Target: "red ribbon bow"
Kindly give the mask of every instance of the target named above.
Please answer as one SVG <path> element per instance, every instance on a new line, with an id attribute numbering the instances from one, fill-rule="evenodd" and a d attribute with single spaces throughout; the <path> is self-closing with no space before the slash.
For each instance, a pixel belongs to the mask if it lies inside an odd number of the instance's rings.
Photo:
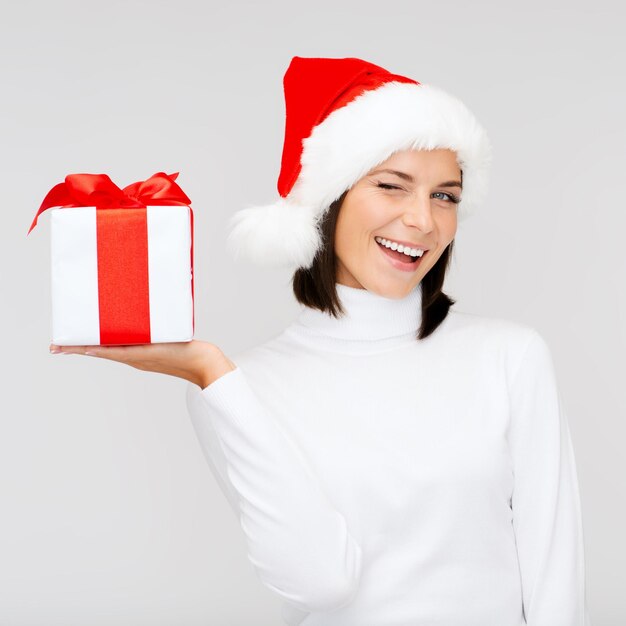
<path id="1" fill-rule="evenodd" d="M 115 208 L 144 208 L 149 205 L 189 205 L 191 201 L 175 182 L 178 172 L 169 175 L 159 171 L 146 180 L 133 183 L 121 189 L 105 174 L 90 174 L 84 173 L 70 174 L 65 177 L 65 181 L 54 186 L 47 194 L 38 210 L 27 234 L 36 226 L 38 217 L 42 212 L 52 207 L 90 207 L 94 206 L 98 209 Z"/>

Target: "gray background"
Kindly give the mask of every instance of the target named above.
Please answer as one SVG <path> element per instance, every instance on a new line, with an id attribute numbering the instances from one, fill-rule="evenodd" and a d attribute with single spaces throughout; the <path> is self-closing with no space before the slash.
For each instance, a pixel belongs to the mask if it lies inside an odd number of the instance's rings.
<path id="1" fill-rule="evenodd" d="M 618 2 L 357 2 L 272 3 L 128 2 L 3 2 L 0 36 L 3 212 L 0 245 L 3 409 L 0 430 L 0 625 L 280 625 L 280 601 L 261 585 L 246 557 L 243 535 L 203 459 L 184 404 L 185 381 L 90 357 L 49 355 L 49 222 L 45 213 L 28 239 L 25 234 L 46 191 L 70 172 L 106 172 L 122 187 L 160 170 L 181 172 L 178 181 L 192 200 L 195 213 L 196 337 L 217 343 L 231 356 L 278 333 L 297 313 L 288 271 L 260 269 L 232 261 L 225 249 L 226 220 L 237 208 L 276 199 L 284 125 L 282 77 L 292 56 L 356 56 L 449 91 L 464 100 L 488 130 L 494 146 L 493 180 L 485 207 L 458 228 L 453 268 L 445 288 L 463 310 L 534 324 L 551 345 L 575 447 L 583 505 L 589 602 L 594 626 L 626 624 L 624 453 L 626 314 L 624 231 L 625 108 L 623 10 Z"/>

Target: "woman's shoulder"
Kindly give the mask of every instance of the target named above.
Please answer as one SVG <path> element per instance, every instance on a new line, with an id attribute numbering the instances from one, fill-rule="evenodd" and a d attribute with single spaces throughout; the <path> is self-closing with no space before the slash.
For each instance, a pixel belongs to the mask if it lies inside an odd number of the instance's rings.
<path id="1" fill-rule="evenodd" d="M 536 327 L 528 323 L 504 317 L 475 313 L 451 308 L 447 319 L 446 329 L 448 336 L 458 340 L 463 339 L 469 342 L 476 342 L 484 347 L 498 345 L 517 352 L 522 351 L 532 339 L 542 341 L 543 337 Z"/>
<path id="2" fill-rule="evenodd" d="M 513 360 L 520 356 L 532 342 L 546 344 L 540 332 L 533 326 L 528 323 L 508 318 L 465 311 L 452 307 L 440 327 L 427 342 L 432 350 L 442 350 L 451 356 L 464 354 L 475 357 L 481 354 L 488 356 L 503 355 Z M 297 377 L 299 371 L 306 371 L 314 355 L 294 340 L 288 327 L 268 339 L 232 355 L 231 359 L 245 372 L 255 378 L 264 379 L 278 375 L 286 379 Z"/>
<path id="3" fill-rule="evenodd" d="M 278 365 L 280 362 L 291 361 L 297 357 L 297 353 L 293 348 L 291 342 L 287 340 L 287 328 L 259 343 L 233 354 L 232 359 L 237 365 L 241 365 L 244 369 L 261 368 L 265 368 Z"/>

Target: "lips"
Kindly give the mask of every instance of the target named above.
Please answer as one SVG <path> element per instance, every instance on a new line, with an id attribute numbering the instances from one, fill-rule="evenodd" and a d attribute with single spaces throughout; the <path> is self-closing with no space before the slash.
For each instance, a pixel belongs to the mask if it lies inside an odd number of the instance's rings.
<path id="1" fill-rule="evenodd" d="M 411 262 L 411 257 L 387 248 L 381 244 L 376 242 L 382 253 L 395 269 L 406 272 L 414 272 L 420 265 L 422 260 L 429 251 L 425 251 L 422 256 Z M 399 258 L 400 255 L 405 258 Z"/>

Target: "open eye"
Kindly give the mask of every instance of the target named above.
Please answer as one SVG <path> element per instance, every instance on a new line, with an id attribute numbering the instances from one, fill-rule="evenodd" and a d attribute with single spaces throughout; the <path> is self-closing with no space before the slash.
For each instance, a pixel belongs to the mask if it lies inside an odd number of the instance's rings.
<path id="1" fill-rule="evenodd" d="M 434 192 L 433 196 L 434 195 L 439 195 L 446 196 L 450 199 L 447 201 L 457 204 L 460 202 L 460 197 L 459 199 L 456 195 L 445 192 Z"/>

